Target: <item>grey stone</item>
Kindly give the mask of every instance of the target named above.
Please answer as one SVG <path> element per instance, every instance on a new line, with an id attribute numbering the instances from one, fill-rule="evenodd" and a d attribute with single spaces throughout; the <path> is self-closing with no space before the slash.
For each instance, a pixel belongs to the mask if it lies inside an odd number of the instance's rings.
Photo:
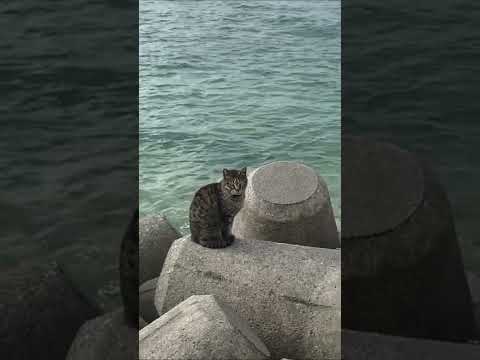
<path id="1" fill-rule="evenodd" d="M 345 137 L 342 147 L 342 177 L 346 182 L 342 188 L 342 202 L 350 206 L 342 206 L 342 238 L 368 236 L 390 230 L 407 219 L 420 205 L 423 199 L 424 185 L 424 177 L 420 163 L 413 155 L 391 144 L 374 142 L 357 137 Z"/>
<path id="2" fill-rule="evenodd" d="M 2 275 L 0 282 L 1 295 L 0 302 L 0 358 L 12 360 L 21 359 L 41 359 L 64 360 L 77 331 L 84 322 L 96 316 L 98 309 L 74 287 L 56 263 L 45 265 L 36 265 L 26 268 L 20 267 Z"/>
<path id="3" fill-rule="evenodd" d="M 134 328 L 128 327 L 125 323 L 123 308 L 96 318 L 85 323 L 79 330 L 69 350 L 66 360 L 136 360 L 138 355 L 138 330 Z"/>
<path id="4" fill-rule="evenodd" d="M 467 271 L 467 278 L 469 285 L 470 292 L 474 309 L 475 318 L 477 334 L 477 338 L 480 338 L 480 279 L 477 275 Z"/>
<path id="5" fill-rule="evenodd" d="M 342 239 L 342 323 L 344 327 L 354 330 L 375 332 L 401 336 L 429 338 L 441 340 L 462 341 L 474 338 L 475 331 L 473 310 L 449 203 L 444 191 L 428 165 L 395 146 L 357 138 L 345 139 L 342 143 Z"/>
<path id="6" fill-rule="evenodd" d="M 114 310 L 119 307 L 120 294 L 112 294 L 112 289 L 118 288 L 118 266 L 110 266 L 106 269 L 105 263 L 111 260 L 111 254 L 107 254 L 104 250 L 94 245 L 90 246 L 82 246 L 81 250 L 74 248 L 66 255 L 56 257 L 60 267 L 65 275 L 72 284 L 73 287 L 98 308 L 98 312 L 103 314 Z"/>
<path id="7" fill-rule="evenodd" d="M 228 248 L 214 250 L 203 247 L 193 242 L 187 236 L 175 241 L 165 261 L 164 267 L 159 279 L 155 296 L 155 305 L 159 314 L 163 314 L 188 297 L 197 294 L 213 294 L 221 301 L 235 309 L 249 324 L 265 343 L 275 359 L 284 356 L 300 359 L 335 359 L 340 357 L 340 250 L 326 249 L 257 240 L 253 241 L 238 239 Z"/>
<path id="8" fill-rule="evenodd" d="M 139 222 L 139 236 L 140 240 L 139 249 L 139 284 L 144 283 L 146 281 L 159 276 L 162 268 L 163 262 L 172 242 L 176 239 L 180 237 L 180 233 L 172 226 L 164 216 L 153 216 L 141 218 Z"/>
<path id="9" fill-rule="evenodd" d="M 471 272 L 467 272 L 467 276 L 468 282 L 473 304 L 476 305 L 480 305 L 480 277 L 477 275 Z"/>
<path id="10" fill-rule="evenodd" d="M 233 221 L 232 233 L 239 238 L 281 242 L 309 246 L 331 248 L 336 248 L 340 246 L 337 228 L 327 186 L 324 180 L 309 167 L 299 163 L 287 161 L 278 161 L 259 167 L 248 174 L 249 181 L 246 189 L 244 205 Z"/>
<path id="11" fill-rule="evenodd" d="M 153 321 L 159 317 L 154 302 L 155 292 L 158 280 L 158 277 L 153 279 L 149 280 L 141 285 L 139 289 L 139 312 L 142 317 L 149 323 Z"/>
<path id="12" fill-rule="evenodd" d="M 222 360 L 226 359 L 237 360 L 249 359 L 253 360 L 268 359 L 270 354 L 267 348 L 257 336 L 239 316 L 228 306 L 219 302 L 213 295 L 194 295 L 179 304 L 140 331 L 139 338 L 139 360 L 155 360 L 159 359 L 180 360 L 186 359 L 205 360 Z"/>
<path id="13" fill-rule="evenodd" d="M 441 360 L 461 359 L 464 360 L 475 360 L 480 359 L 480 345 L 445 342 L 421 339 L 396 337 L 372 333 L 368 333 L 346 330 L 342 330 L 342 351 L 343 359 L 348 360 Z"/>

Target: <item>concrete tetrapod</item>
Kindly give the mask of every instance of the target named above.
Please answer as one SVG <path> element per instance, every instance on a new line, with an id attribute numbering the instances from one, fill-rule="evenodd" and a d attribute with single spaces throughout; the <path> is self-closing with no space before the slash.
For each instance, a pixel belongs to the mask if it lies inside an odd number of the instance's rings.
<path id="1" fill-rule="evenodd" d="M 164 259 L 172 242 L 181 236 L 179 232 L 172 226 L 164 216 L 155 216 L 140 218 L 139 225 L 139 283 L 141 284 L 148 280 L 159 276 L 161 271 Z"/>
<path id="2" fill-rule="evenodd" d="M 408 338 L 392 336 L 388 336 L 380 334 L 354 331 L 348 330 L 342 330 L 342 354 L 344 360 L 383 360 L 387 359 L 392 360 L 449 360 L 453 359 L 470 360 L 475 360 L 480 359 L 480 346 L 478 345 L 437 341 L 415 338 Z"/>
<path id="3" fill-rule="evenodd" d="M 40 264 L 29 267 L 20 267 L 5 274 L 0 280 L 1 295 L 0 304 L 0 359 L 16 360 L 25 359 L 41 359 L 64 360 L 70 346 L 80 326 L 86 321 L 98 315 L 98 308 L 73 286 L 71 279 L 67 277 L 60 266 L 54 262 L 46 265 Z"/>
<path id="4" fill-rule="evenodd" d="M 214 250 L 203 247 L 191 241 L 190 237 L 186 236 L 174 242 L 167 256 L 157 287 L 155 298 L 155 305 L 159 314 L 164 313 L 191 295 L 200 294 L 213 294 L 221 301 L 235 309 L 249 324 L 265 343 L 275 359 L 285 356 L 295 359 L 340 359 L 340 251 L 335 249 L 326 249 L 257 240 L 253 241 L 238 239 L 228 248 Z"/>
<path id="5" fill-rule="evenodd" d="M 474 309 L 476 329 L 477 333 L 477 338 L 480 338 L 480 277 L 472 273 L 467 272 L 467 279 L 468 281 Z"/>
<path id="6" fill-rule="evenodd" d="M 139 360 L 155 360 L 159 359 L 178 360 L 188 359 L 203 360 L 254 360 L 269 359 L 270 353 L 262 342 L 241 318 L 228 306 L 219 302 L 213 295 L 195 295 L 182 302 L 142 329 L 139 334 Z"/>
<path id="7" fill-rule="evenodd" d="M 474 339 L 474 319 L 472 305 L 450 207 L 447 197 L 429 167 L 411 154 L 392 145 L 370 141 L 362 138 L 345 138 L 342 144 L 342 323 L 345 328 L 403 336 L 458 341 Z"/>
<path id="8" fill-rule="evenodd" d="M 260 167 L 249 173 L 245 199 L 243 207 L 234 219 L 232 230 L 233 234 L 239 238 L 289 243 L 315 247 L 336 248 L 340 246 L 338 233 L 327 186 L 324 180 L 309 167 L 299 163 L 287 161 L 278 161 Z"/>
<path id="9" fill-rule="evenodd" d="M 156 287 L 158 281 L 158 277 L 153 279 L 149 280 L 140 286 L 139 291 L 139 313 L 142 318 L 148 323 L 152 322 L 159 317 L 156 309 L 154 303 L 154 299 Z"/>
<path id="10" fill-rule="evenodd" d="M 126 326 L 123 307 L 115 311 L 96 318 L 85 323 L 79 330 L 74 341 L 70 347 L 66 360 L 136 360 L 138 348 L 138 333 L 137 329 Z"/>

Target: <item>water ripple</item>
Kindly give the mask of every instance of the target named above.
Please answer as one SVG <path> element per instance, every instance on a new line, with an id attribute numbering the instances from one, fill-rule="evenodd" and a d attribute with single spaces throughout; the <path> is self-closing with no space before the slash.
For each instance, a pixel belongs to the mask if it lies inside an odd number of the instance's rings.
<path id="1" fill-rule="evenodd" d="M 275 160 L 301 160 L 314 168 L 325 177 L 330 189 L 336 217 L 340 219 L 340 1 L 321 0 L 317 1 L 303 0 L 291 2 L 270 0 L 254 1 L 167 1 L 141 0 L 140 6 L 140 197 L 142 214 L 165 213 L 183 232 L 188 231 L 187 210 L 194 192 L 199 186 L 219 179 L 223 167 L 257 166 Z"/>

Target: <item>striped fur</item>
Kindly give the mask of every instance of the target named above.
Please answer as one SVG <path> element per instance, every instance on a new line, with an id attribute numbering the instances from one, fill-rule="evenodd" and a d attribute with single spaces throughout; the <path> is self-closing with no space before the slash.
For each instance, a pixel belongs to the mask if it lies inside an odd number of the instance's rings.
<path id="1" fill-rule="evenodd" d="M 221 182 L 205 185 L 196 192 L 190 207 L 190 212 L 189 216 L 190 222 L 191 240 L 205 247 L 212 248 L 223 248 L 232 244 L 234 240 L 231 230 L 233 219 L 243 205 L 244 195 L 247 183 L 246 168 L 239 170 L 223 169 L 223 178 Z"/>

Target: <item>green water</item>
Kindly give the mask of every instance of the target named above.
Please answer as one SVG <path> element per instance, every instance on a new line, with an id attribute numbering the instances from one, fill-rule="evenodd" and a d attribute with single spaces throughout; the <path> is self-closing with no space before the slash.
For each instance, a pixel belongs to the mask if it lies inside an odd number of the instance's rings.
<path id="1" fill-rule="evenodd" d="M 314 168 L 327 182 L 338 223 L 340 215 L 340 1 L 267 1 L 163 1 L 141 0 L 140 6 L 140 215 L 164 213 L 183 233 L 188 232 L 187 212 L 196 188 L 220 178 L 223 168 L 253 167 L 276 160 L 298 160 Z"/>

